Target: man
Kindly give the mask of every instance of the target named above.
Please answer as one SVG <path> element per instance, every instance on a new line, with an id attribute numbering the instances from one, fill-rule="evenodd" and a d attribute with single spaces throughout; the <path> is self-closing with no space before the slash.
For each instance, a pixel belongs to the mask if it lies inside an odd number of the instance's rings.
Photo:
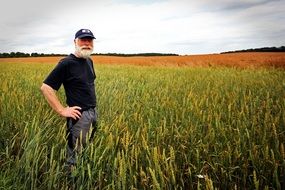
<path id="1" fill-rule="evenodd" d="M 75 43 L 75 53 L 70 55 L 59 61 L 57 65 L 44 81 L 41 87 L 42 92 L 50 106 L 61 116 L 67 118 L 67 132 L 68 136 L 67 155 L 67 163 L 73 166 L 76 162 L 76 153 L 78 152 L 86 145 L 87 137 L 92 136 L 96 128 L 97 119 L 96 106 L 96 98 L 94 82 L 96 77 L 93 66 L 93 61 L 89 58 L 93 50 L 93 40 L 95 38 L 92 32 L 88 29 L 82 29 L 75 33 L 74 45 Z M 59 100 L 55 92 L 59 89 L 62 84 L 63 84 L 65 90 L 67 107 L 64 107 Z M 92 133 L 90 136 L 87 132 L 91 131 L 91 126 L 93 127 Z"/>

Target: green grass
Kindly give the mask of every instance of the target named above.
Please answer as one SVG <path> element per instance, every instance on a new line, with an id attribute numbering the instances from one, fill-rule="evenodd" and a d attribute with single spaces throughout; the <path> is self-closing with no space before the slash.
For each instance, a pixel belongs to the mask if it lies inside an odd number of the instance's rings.
<path id="1" fill-rule="evenodd" d="M 78 163 L 73 173 L 75 189 L 225 189 L 280 189 L 285 187 L 285 153 L 284 149 L 285 135 L 285 71 L 276 69 L 257 69 L 211 68 L 176 68 L 154 67 L 117 66 L 96 65 L 96 88 L 98 101 L 99 127 L 95 138 L 78 159 Z M 0 185 L 1 189 L 68 189 L 69 181 L 64 169 L 66 150 L 65 127 L 65 119 L 58 116 L 53 112 L 41 94 L 39 88 L 42 82 L 54 65 L 0 63 L 0 70 Z M 63 88 L 58 93 L 62 102 L 65 102 Z"/>

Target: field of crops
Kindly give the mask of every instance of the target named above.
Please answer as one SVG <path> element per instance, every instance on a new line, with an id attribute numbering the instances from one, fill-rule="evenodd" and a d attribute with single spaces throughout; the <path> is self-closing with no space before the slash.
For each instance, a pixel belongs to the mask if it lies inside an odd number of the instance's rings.
<path id="1" fill-rule="evenodd" d="M 92 57 L 94 61 L 99 64 L 116 65 L 125 65 L 154 66 L 161 66 L 190 67 L 209 67 L 221 66 L 225 67 L 246 68 L 261 68 L 259 67 L 268 68 L 285 68 L 285 52 L 248 52 L 246 53 L 215 54 L 194 55 L 176 56 L 151 56 L 147 57 L 139 56 L 124 57 L 116 56 L 102 56 L 96 55 Z M 20 63 L 24 62 L 29 63 L 57 63 L 61 57 L 29 57 L 27 58 L 10 58 L 0 59 L 0 63 L 3 62 L 16 62 Z"/>
<path id="2" fill-rule="evenodd" d="M 53 112 L 41 94 L 39 88 L 44 78 L 54 66 L 54 64 L 22 63 L 10 63 L 1 60 L 0 67 L 0 189 L 68 189 L 71 185 L 76 189 L 285 189 L 285 183 L 285 69 L 275 68 L 244 69 L 227 67 L 145 67 L 130 65 L 99 64 L 95 66 L 97 75 L 96 86 L 98 100 L 99 126 L 94 140 L 82 153 L 72 174 L 73 181 L 66 175 L 64 165 L 66 158 L 65 119 L 60 117 Z M 64 102 L 64 92 L 61 88 L 59 92 L 60 99 Z"/>

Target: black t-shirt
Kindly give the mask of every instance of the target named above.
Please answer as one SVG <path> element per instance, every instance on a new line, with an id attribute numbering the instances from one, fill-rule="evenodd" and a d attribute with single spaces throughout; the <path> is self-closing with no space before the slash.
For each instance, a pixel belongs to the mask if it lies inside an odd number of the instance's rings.
<path id="1" fill-rule="evenodd" d="M 96 77 L 93 66 L 93 63 L 91 59 L 77 58 L 75 55 L 71 54 L 60 61 L 54 69 L 43 82 L 48 85 L 54 89 L 54 90 L 58 90 L 63 83 L 66 95 L 66 102 L 68 106 L 78 106 L 83 109 L 87 109 L 91 107 L 96 107 L 96 100 L 95 87 L 94 82 Z"/>

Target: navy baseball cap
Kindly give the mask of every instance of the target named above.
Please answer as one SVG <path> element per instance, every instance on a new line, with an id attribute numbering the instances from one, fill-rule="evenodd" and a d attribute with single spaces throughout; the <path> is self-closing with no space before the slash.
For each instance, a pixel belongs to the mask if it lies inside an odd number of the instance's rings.
<path id="1" fill-rule="evenodd" d="M 80 30 L 76 32 L 75 36 L 75 40 L 77 38 L 89 38 L 96 39 L 93 34 L 89 29 L 80 29 Z"/>

